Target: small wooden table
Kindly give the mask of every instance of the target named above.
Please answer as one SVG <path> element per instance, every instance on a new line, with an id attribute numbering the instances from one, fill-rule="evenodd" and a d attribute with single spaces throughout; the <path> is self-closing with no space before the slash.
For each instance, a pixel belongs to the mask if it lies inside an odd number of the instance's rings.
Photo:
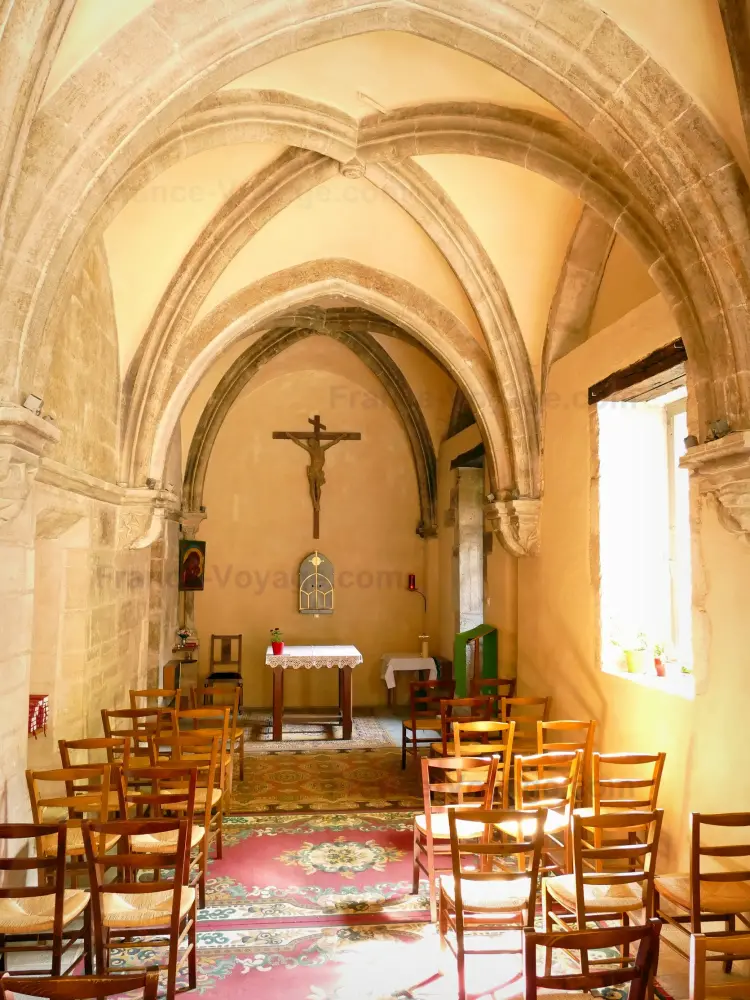
<path id="1" fill-rule="evenodd" d="M 342 724 L 342 739 L 352 739 L 352 669 L 364 660 L 358 649 L 352 645 L 336 645 L 331 646 L 285 646 L 282 654 L 275 656 L 271 647 L 267 647 L 265 663 L 273 669 L 273 740 L 277 741 L 283 738 L 284 711 L 283 707 L 284 689 L 284 670 L 289 669 L 308 669 L 337 668 L 339 672 L 339 696 L 338 713 L 303 714 L 295 713 L 286 717 L 288 722 L 292 720 L 303 723 L 324 723 Z"/>

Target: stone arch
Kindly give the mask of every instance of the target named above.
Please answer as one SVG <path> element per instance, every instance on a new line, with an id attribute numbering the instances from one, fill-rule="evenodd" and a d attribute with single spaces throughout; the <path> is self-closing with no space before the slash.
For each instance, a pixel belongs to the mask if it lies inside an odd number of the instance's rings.
<path id="1" fill-rule="evenodd" d="M 15 400 L 21 390 L 21 358 L 34 357 L 50 301 L 94 212 L 144 148 L 191 104 L 245 72 L 285 54 L 340 37 L 388 28 L 410 32 L 474 56 L 506 72 L 561 109 L 621 165 L 638 191 L 647 196 L 666 229 L 687 233 L 696 272 L 703 271 L 710 294 L 681 308 L 700 317 L 703 341 L 716 347 L 716 365 L 698 380 L 709 411 L 746 421 L 750 391 L 750 364 L 745 334 L 748 310 L 747 187 L 740 170 L 704 114 L 654 60 L 603 13 L 581 0 L 569 0 L 565 18 L 542 0 L 512 0 L 488 6 L 484 0 L 463 0 L 458 16 L 454 0 L 385 0 L 375 9 L 368 0 L 352 0 L 332 11 L 327 0 L 291 0 L 287 4 L 259 8 L 242 0 L 227 0 L 216 23 L 178 17 L 181 0 L 166 0 L 157 11 L 148 8 L 135 17 L 60 87 L 36 118 L 9 231 L 3 328 L 14 331 L 0 358 L 0 386 Z M 93 78 L 105 73 L 115 81 L 111 87 L 92 87 Z M 720 382 L 717 397 L 706 384 L 709 374 Z M 39 138 L 55 137 L 58 154 Z"/>
<path id="2" fill-rule="evenodd" d="M 227 299 L 157 358 L 138 418 L 127 424 L 136 430 L 123 441 L 125 471 L 131 482 L 143 485 L 147 479 L 161 480 L 169 441 L 188 397 L 210 365 L 230 344 L 247 335 L 272 328 L 297 326 L 298 316 L 306 323 L 310 308 L 322 305 L 363 309 L 396 326 L 423 344 L 453 377 L 471 403 L 486 445 L 490 483 L 495 493 L 512 490 L 512 465 L 508 450 L 507 425 L 491 360 L 464 325 L 448 310 L 425 293 L 404 280 L 350 260 L 329 259 L 296 266 L 259 280 Z"/>
<path id="3" fill-rule="evenodd" d="M 376 377 L 388 394 L 400 418 L 410 444 L 419 494 L 420 516 L 417 533 L 424 537 L 434 536 L 437 531 L 437 475 L 435 449 L 418 400 L 398 365 L 370 333 L 359 330 L 350 330 L 345 311 L 329 317 L 324 312 L 316 317 L 317 321 L 306 326 L 284 327 L 264 333 L 232 364 L 219 383 L 200 416 L 188 453 L 183 484 L 183 504 L 190 509 L 200 509 L 203 504 L 204 485 L 210 456 L 218 433 L 234 402 L 263 365 L 295 344 L 313 335 L 327 336 L 351 350 Z M 358 325 L 367 324 L 368 315 L 358 317 Z"/>

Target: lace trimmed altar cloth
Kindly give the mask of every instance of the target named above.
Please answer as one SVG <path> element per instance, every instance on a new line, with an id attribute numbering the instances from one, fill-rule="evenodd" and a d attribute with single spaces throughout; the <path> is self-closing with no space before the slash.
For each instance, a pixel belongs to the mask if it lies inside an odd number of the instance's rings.
<path id="1" fill-rule="evenodd" d="M 288 669 L 336 668 L 355 667 L 363 662 L 362 653 L 353 645 L 325 645 L 285 646 L 281 655 L 274 655 L 271 646 L 267 647 L 265 662 L 267 666 Z"/>

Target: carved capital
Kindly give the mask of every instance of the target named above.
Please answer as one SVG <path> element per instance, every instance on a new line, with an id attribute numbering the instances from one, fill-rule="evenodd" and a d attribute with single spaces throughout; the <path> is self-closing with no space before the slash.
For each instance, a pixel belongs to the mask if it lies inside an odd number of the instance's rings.
<path id="1" fill-rule="evenodd" d="M 0 527 L 18 516 L 22 510 L 31 490 L 41 457 L 46 447 L 60 440 L 60 431 L 51 423 L 18 405 L 0 405 Z"/>
<path id="2" fill-rule="evenodd" d="M 700 494 L 716 500 L 719 520 L 726 529 L 750 541 L 750 431 L 739 431 L 710 442 L 690 448 L 680 461 L 680 465 L 697 477 Z"/>
<path id="3" fill-rule="evenodd" d="M 190 540 L 194 540 L 196 538 L 200 525 L 207 515 L 205 510 L 196 510 L 182 509 L 179 518 L 181 524 L 183 537 Z"/>
<path id="4" fill-rule="evenodd" d="M 118 514 L 118 548 L 138 549 L 147 548 L 159 538 L 165 521 L 179 516 L 179 501 L 177 496 L 169 491 L 135 488 L 126 490 L 122 506 Z"/>
<path id="5" fill-rule="evenodd" d="M 537 554 L 539 543 L 539 521 L 541 506 L 541 500 L 537 498 L 520 498 L 515 499 L 496 501 L 485 505 L 484 510 L 486 518 L 492 522 L 496 535 L 508 552 L 517 557 Z"/>

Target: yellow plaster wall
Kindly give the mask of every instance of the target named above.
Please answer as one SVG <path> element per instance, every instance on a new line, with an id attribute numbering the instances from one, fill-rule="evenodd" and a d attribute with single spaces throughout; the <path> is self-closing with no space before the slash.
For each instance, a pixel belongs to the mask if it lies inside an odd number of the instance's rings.
<path id="1" fill-rule="evenodd" d="M 263 662 L 270 627 L 281 626 L 288 643 L 355 643 L 364 655 L 364 664 L 355 671 L 354 684 L 355 705 L 385 704 L 385 689 L 380 676 L 380 656 L 386 651 L 419 650 L 418 636 L 424 627 L 422 602 L 405 590 L 408 572 L 424 577 L 425 543 L 415 532 L 419 516 L 416 480 L 406 434 L 378 381 L 350 351 L 326 338 L 310 338 L 271 361 L 233 407 L 218 436 L 208 469 L 205 498 L 208 515 L 199 534 L 207 543 L 207 581 L 205 591 L 196 595 L 196 618 L 199 634 L 243 632 L 246 704 L 269 706 L 271 702 L 271 677 Z M 272 430 L 304 429 L 313 413 L 319 413 L 329 429 L 362 432 L 362 442 L 341 442 L 327 453 L 322 497 L 321 538 L 314 542 L 305 453 L 289 441 L 272 441 Z M 297 572 L 300 561 L 316 547 L 332 560 L 337 575 L 336 610 L 331 616 L 303 616 L 297 612 Z M 288 677 L 289 705 L 330 705 L 336 700 L 335 674 L 331 671 L 301 671 Z M 330 407 L 333 396 L 366 391 L 377 405 L 342 410 Z"/>
<path id="2" fill-rule="evenodd" d="M 645 266 L 631 244 L 621 236 L 616 236 L 603 274 L 590 325 L 589 336 L 594 335 L 618 320 L 646 300 L 659 293 Z"/>
<path id="3" fill-rule="evenodd" d="M 693 701 L 642 686 L 626 678 L 602 673 L 597 660 L 598 567 L 591 554 L 596 522 L 590 501 L 592 462 L 588 386 L 679 336 L 664 299 L 655 296 L 552 366 L 549 383 L 550 405 L 546 420 L 540 554 L 519 562 L 519 674 L 522 693 L 552 695 L 554 718 L 595 718 L 599 724 L 597 744 L 602 751 L 668 752 L 660 803 L 666 810 L 660 866 L 663 870 L 687 863 L 687 815 L 692 808 L 737 809 L 750 807 L 745 712 L 749 687 L 746 662 L 750 631 L 745 599 L 750 583 L 750 551 L 717 524 L 715 514 L 704 505 L 694 526 L 694 576 L 705 612 L 696 611 L 696 640 L 707 635 L 706 649 L 696 641 L 696 675 L 699 693 Z"/>

